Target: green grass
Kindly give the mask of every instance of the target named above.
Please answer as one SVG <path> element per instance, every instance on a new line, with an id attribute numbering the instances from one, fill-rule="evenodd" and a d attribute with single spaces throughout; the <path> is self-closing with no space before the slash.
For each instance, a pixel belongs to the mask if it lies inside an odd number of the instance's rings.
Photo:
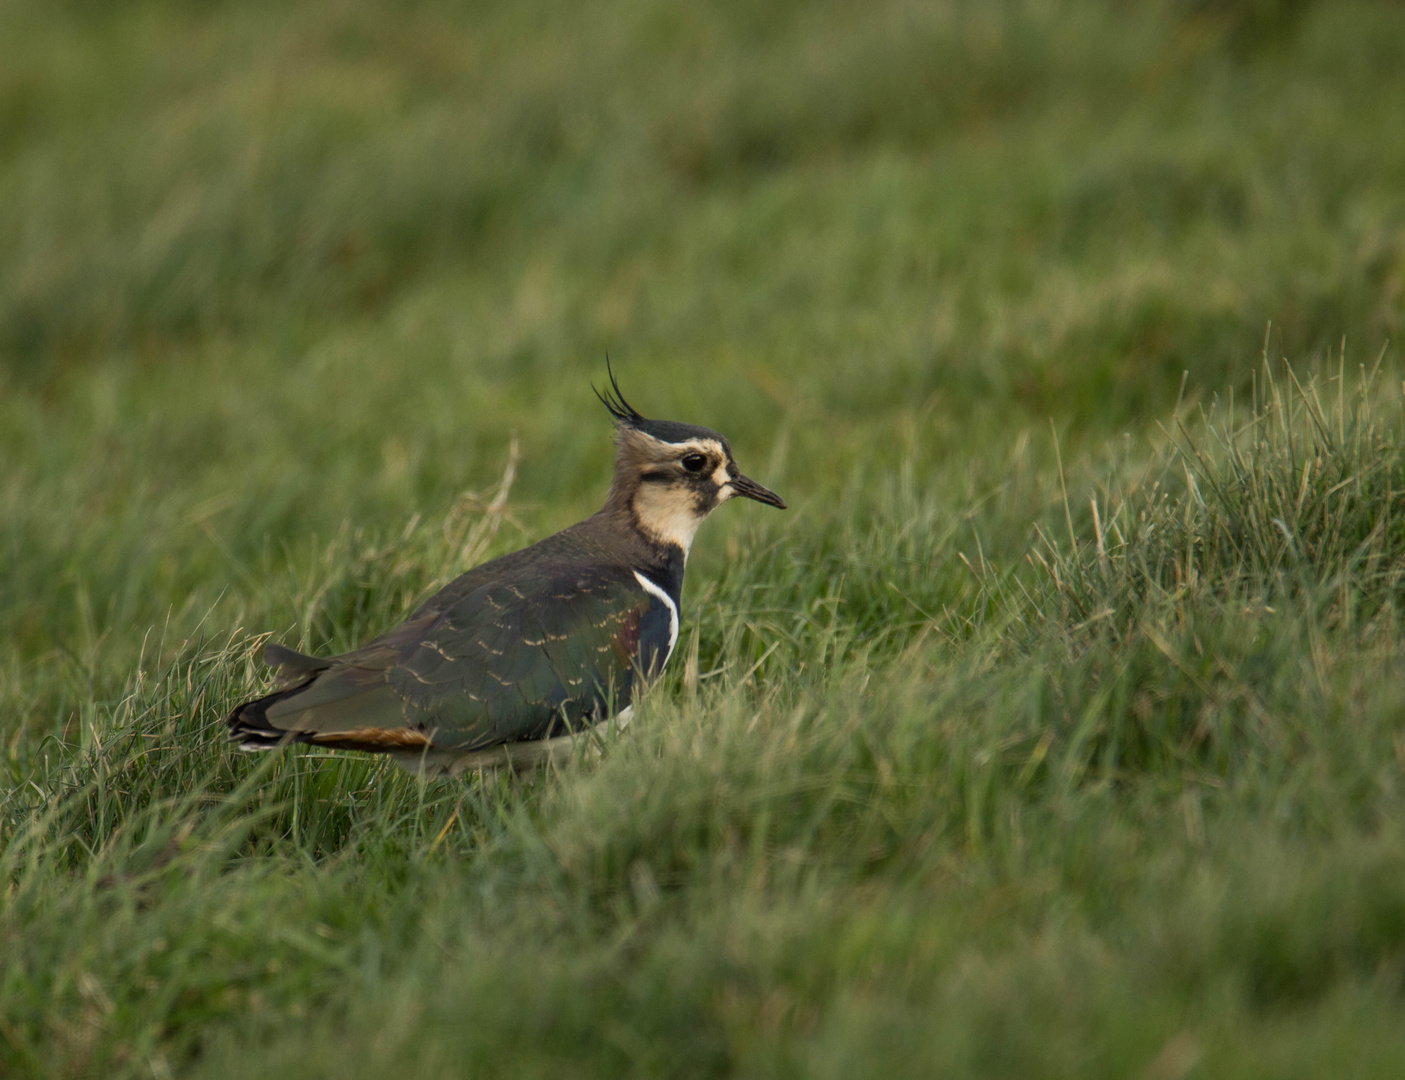
<path id="1" fill-rule="evenodd" d="M 1405 405 L 1396 345 L 1405 309 L 1405 9 L 1384 0 L 799 4 L 136 3 L 10 1 L 0 22 L 0 1075 L 699 1076 L 1399 1077 L 1405 1067 Z M 631 725 L 551 772 L 423 784 L 373 759 L 304 751 L 249 758 L 227 747 L 221 717 L 268 682 L 255 657 L 266 635 L 313 650 L 344 649 L 378 631 L 465 566 L 547 534 L 596 508 L 609 476 L 608 420 L 588 390 L 609 350 L 628 396 L 646 413 L 710 424 L 730 436 L 742 467 L 792 503 L 788 514 L 732 504 L 702 530 L 689 573 L 679 656 Z"/>

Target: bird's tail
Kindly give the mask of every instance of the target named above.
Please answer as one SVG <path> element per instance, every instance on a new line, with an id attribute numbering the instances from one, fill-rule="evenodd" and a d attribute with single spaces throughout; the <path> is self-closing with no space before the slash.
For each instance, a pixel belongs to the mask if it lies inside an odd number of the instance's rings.
<path id="1" fill-rule="evenodd" d="M 231 736 L 240 748 L 252 751 L 273 749 L 288 742 L 310 742 L 307 734 L 276 728 L 267 718 L 267 710 L 273 704 L 303 690 L 318 674 L 329 666 L 329 660 L 309 656 L 275 643 L 266 645 L 263 659 L 266 664 L 277 669 L 280 688 L 273 693 L 237 706 L 226 719 Z"/>
<path id="2" fill-rule="evenodd" d="M 240 748 L 248 751 L 269 750 L 290 742 L 306 742 L 310 740 L 305 733 L 293 732 L 275 727 L 266 717 L 269 706 L 304 689 L 307 681 L 292 688 L 274 693 L 239 705 L 229 715 L 226 720 L 232 738 Z"/>

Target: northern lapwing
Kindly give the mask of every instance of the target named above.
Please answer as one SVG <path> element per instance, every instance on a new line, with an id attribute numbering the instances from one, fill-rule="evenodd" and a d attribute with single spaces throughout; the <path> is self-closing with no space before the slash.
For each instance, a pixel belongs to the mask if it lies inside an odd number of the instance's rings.
<path id="1" fill-rule="evenodd" d="M 410 770 L 438 776 L 501 764 L 522 765 L 561 749 L 587 726 L 630 711 L 637 692 L 660 673 L 678 641 L 682 580 L 690 547 L 699 524 L 724 501 L 740 495 L 784 510 L 782 498 L 739 472 L 726 438 L 707 427 L 646 419 L 626 402 L 611 372 L 609 389 L 599 396 L 616 423 L 613 481 L 603 507 L 589 518 L 524 549 L 484 563 L 459 577 L 414 610 L 405 622 L 348 654 L 319 659 L 271 642 L 264 651 L 265 663 L 279 670 L 276 692 L 236 707 L 227 720 L 232 737 L 246 750 L 271 749 L 290 742 L 389 754 Z"/>

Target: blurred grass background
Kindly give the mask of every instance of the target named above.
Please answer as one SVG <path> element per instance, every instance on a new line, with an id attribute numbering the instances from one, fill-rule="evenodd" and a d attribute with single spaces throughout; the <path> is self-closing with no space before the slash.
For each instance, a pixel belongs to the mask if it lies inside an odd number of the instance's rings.
<path id="1" fill-rule="evenodd" d="M 9 0 L 0 12 L 0 721 L 5 767 L 0 1060 L 8 1074 L 119 1075 L 1090 1075 L 1399 1076 L 1405 1059 L 1405 877 L 1398 503 L 1405 484 L 1395 346 L 1405 307 L 1405 7 L 1387 0 L 1041 0 L 845 3 L 196 3 Z M 706 526 L 693 557 L 679 660 L 630 735 L 559 775 L 423 787 L 362 760 L 290 754 L 258 766 L 224 747 L 218 718 L 260 683 L 252 634 L 320 650 L 350 647 L 464 566 L 464 542 L 519 438 L 518 476 L 492 553 L 539 538 L 596 508 L 609 477 L 608 421 L 589 391 L 607 352 L 641 411 L 721 428 L 745 469 L 792 502 L 787 516 L 733 505 Z"/>

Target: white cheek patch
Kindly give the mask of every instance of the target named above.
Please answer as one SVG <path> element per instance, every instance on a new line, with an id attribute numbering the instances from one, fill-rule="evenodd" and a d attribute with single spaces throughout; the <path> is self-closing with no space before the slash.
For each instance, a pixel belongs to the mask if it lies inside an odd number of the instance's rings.
<path id="1" fill-rule="evenodd" d="M 645 484 L 635 497 L 634 508 L 640 527 L 657 541 L 681 548 L 686 559 L 696 532 L 705 515 L 699 515 L 692 493 L 679 489 L 659 489 Z"/>
<path id="2" fill-rule="evenodd" d="M 727 456 L 722 443 L 712 439 L 694 439 L 679 443 L 668 443 L 641 432 L 630 434 L 650 447 L 665 468 L 680 470 L 675 483 L 641 485 L 633 500 L 633 508 L 640 528 L 657 542 L 681 548 L 686 561 L 697 528 L 713 507 L 735 494 L 730 485 Z M 688 488 L 697 481 L 695 476 L 685 476 L 677 463 L 688 453 L 699 453 L 721 461 L 709 476 L 717 495 L 715 501 L 709 499 L 707 509 L 699 510 L 696 495 Z"/>
<path id="3" fill-rule="evenodd" d="M 729 484 L 732 478 L 728 469 L 728 464 L 725 460 L 713 471 L 712 478 L 718 490 L 718 501 L 720 502 L 732 497 L 736 493 Z"/>

